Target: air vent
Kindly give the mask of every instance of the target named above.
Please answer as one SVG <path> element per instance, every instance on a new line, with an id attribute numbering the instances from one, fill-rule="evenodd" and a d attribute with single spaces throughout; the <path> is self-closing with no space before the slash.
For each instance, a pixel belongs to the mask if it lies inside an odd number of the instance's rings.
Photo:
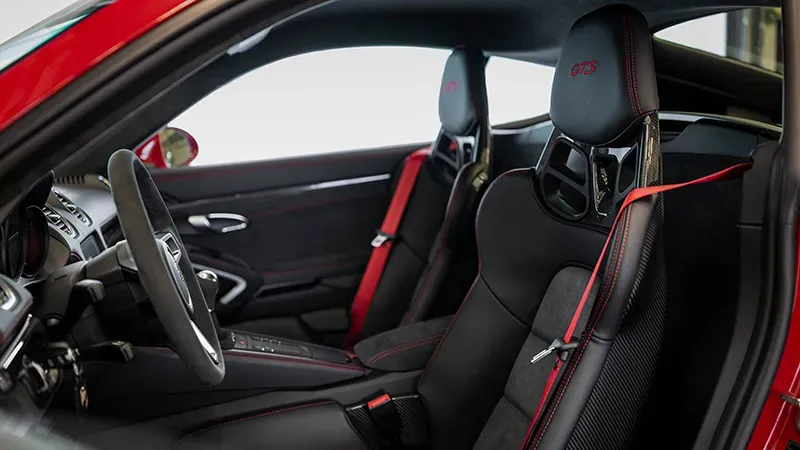
<path id="1" fill-rule="evenodd" d="M 65 209 L 72 214 L 87 226 L 90 226 L 92 222 L 86 214 L 66 197 L 61 193 L 53 189 L 53 193 L 57 199 L 61 202 Z"/>
<path id="2" fill-rule="evenodd" d="M 56 227 L 70 237 L 74 238 L 77 237 L 77 231 L 66 221 L 63 218 L 59 213 L 49 207 L 49 206 L 42 206 L 42 210 L 49 223 Z"/>

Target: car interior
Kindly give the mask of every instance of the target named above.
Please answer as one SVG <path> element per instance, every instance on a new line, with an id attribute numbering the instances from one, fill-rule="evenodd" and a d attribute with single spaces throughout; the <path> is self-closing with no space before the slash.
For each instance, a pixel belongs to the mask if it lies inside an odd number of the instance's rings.
<path id="1" fill-rule="evenodd" d="M 285 10 L 252 2 L 231 7 L 200 24 L 185 18 L 168 45 L 157 34 L 144 38 L 162 45 L 157 52 L 125 48 L 126 72 L 88 97 L 60 97 L 65 106 L 84 101 L 34 140 L 17 124 L 0 134 L 8 146 L 55 143 L 72 157 L 42 156 L 24 175 L 29 183 L 0 207 L 0 408 L 95 448 L 488 449 L 745 448 L 787 332 L 796 275 L 785 263 L 794 259 L 798 186 L 787 173 L 787 149 L 782 143 L 783 77 L 779 74 L 653 38 L 654 32 L 697 17 L 775 3 L 703 0 L 649 2 L 478 0 L 340 0 L 305 4 Z M 212 91 L 257 67 L 298 54 L 330 48 L 389 44 L 449 48 L 437 102 L 441 131 L 428 143 L 242 163 L 161 169 L 146 166 L 132 150 Z M 494 54 L 555 66 L 549 114 L 490 127 L 484 67 Z M 89 89 L 123 62 L 114 59 L 74 88 Z M 242 53 L 224 51 L 261 30 L 260 38 Z"/>

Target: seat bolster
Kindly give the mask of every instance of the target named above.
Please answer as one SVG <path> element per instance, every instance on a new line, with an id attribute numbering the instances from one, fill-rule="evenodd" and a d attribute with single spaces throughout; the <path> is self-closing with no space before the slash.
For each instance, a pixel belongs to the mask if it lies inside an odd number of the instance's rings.
<path id="1" fill-rule="evenodd" d="M 599 338 L 608 341 L 613 340 L 617 335 L 619 327 L 637 292 L 644 271 L 648 266 L 654 243 L 651 234 L 661 229 L 661 214 L 655 214 L 659 196 L 639 200 L 627 208 L 617 227 L 618 231 L 615 235 L 615 240 L 621 240 L 618 257 L 608 262 L 612 267 L 608 267 L 605 274 L 609 281 L 605 292 L 601 292 L 598 302 L 599 319 L 591 331 Z"/>
<path id="2" fill-rule="evenodd" d="M 548 404 L 540 419 L 532 444 L 532 449 L 567 448 L 597 448 L 598 439 L 604 440 L 604 448 L 625 448 L 632 437 L 639 412 L 648 397 L 658 357 L 663 328 L 666 297 L 666 282 L 661 238 L 662 208 L 659 195 L 634 203 L 620 220 L 612 246 L 619 249 L 616 257 L 609 260 L 605 272 L 608 282 L 601 291 L 583 337 L 562 374 L 558 389 L 554 390 Z"/>
<path id="3" fill-rule="evenodd" d="M 465 236 L 464 229 L 469 227 L 465 227 L 465 222 L 470 221 L 474 222 L 474 212 L 477 207 L 477 202 L 484 191 L 487 167 L 478 163 L 468 163 L 459 170 L 454 182 L 448 202 L 445 218 L 434 245 L 428 258 L 428 263 L 418 283 L 408 309 L 403 318 L 402 324 L 408 324 L 426 320 L 435 302 L 441 297 L 440 292 L 445 279 L 451 269 L 453 250 L 456 246 L 463 245 L 463 239 L 473 239 L 473 235 Z"/>

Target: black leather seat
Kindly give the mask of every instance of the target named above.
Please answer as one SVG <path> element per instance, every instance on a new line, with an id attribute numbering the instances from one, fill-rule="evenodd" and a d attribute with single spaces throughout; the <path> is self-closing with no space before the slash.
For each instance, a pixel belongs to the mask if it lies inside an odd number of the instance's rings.
<path id="1" fill-rule="evenodd" d="M 477 270 L 477 262 L 473 242 L 473 222 L 478 200 L 488 184 L 490 173 L 490 133 L 484 71 L 485 61 L 482 51 L 476 48 L 465 47 L 455 49 L 446 62 L 439 96 L 439 114 L 442 126 L 438 137 L 431 147 L 430 155 L 419 174 L 390 254 L 361 331 L 361 340 L 398 326 L 453 313 L 464 296 Z"/>
<path id="2" fill-rule="evenodd" d="M 492 183 L 482 200 L 476 223 L 480 268 L 476 279 L 418 382 L 416 393 L 390 392 L 403 413 L 423 421 L 430 443 L 436 449 L 513 449 L 526 448 L 615 449 L 628 447 L 649 392 L 658 357 L 664 318 L 666 291 L 662 243 L 662 201 L 660 195 L 641 199 L 623 211 L 575 332 L 577 347 L 570 352 L 536 422 L 532 422 L 555 358 L 553 354 L 533 365 L 531 358 L 564 333 L 602 249 L 621 201 L 632 188 L 661 184 L 661 159 L 657 117 L 658 101 L 649 27 L 642 13 L 630 7 L 616 4 L 593 12 L 576 21 L 567 37 L 556 69 L 551 108 L 555 128 L 538 167 L 507 172 Z M 357 435 L 366 449 L 374 447 L 360 406 L 326 405 L 303 404 L 234 421 L 228 432 L 223 424 L 190 437 L 196 444 L 204 434 L 212 441 L 254 446 L 292 448 L 354 448 Z M 291 418 L 291 430 L 313 430 L 322 421 L 337 432 L 323 432 L 319 441 L 303 436 L 302 444 L 289 433 L 265 435 L 258 430 L 271 429 Z M 404 394 L 421 396 L 428 414 L 411 414 Z M 414 437 L 403 434 L 402 443 Z"/>
<path id="3" fill-rule="evenodd" d="M 610 244 L 606 259 L 575 334 L 581 339 L 560 374 L 558 382 L 536 424 L 530 425 L 555 357 L 531 365 L 532 357 L 565 331 L 603 245 L 619 204 L 631 188 L 661 184 L 661 160 L 657 116 L 658 98 L 649 27 L 642 13 L 630 7 L 615 4 L 598 10 L 578 20 L 570 30 L 557 65 L 551 100 L 551 116 L 556 128 L 536 170 L 513 170 L 498 178 L 489 188 L 478 213 L 477 230 L 481 269 L 473 287 L 418 385 L 428 408 L 434 448 L 519 448 L 529 431 L 530 448 L 622 448 L 630 440 L 655 370 L 663 325 L 666 291 L 661 243 L 662 209 L 660 195 L 638 201 L 625 210 Z"/>

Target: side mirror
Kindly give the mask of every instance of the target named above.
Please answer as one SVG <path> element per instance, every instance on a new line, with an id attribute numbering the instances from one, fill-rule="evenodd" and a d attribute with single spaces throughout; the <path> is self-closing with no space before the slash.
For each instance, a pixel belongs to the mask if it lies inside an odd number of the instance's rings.
<path id="1" fill-rule="evenodd" d="M 161 130 L 143 143 L 135 150 L 136 154 L 145 165 L 160 168 L 168 168 L 188 166 L 197 156 L 199 149 L 196 141 L 190 134 L 183 130 L 176 128 L 168 127 Z"/>

